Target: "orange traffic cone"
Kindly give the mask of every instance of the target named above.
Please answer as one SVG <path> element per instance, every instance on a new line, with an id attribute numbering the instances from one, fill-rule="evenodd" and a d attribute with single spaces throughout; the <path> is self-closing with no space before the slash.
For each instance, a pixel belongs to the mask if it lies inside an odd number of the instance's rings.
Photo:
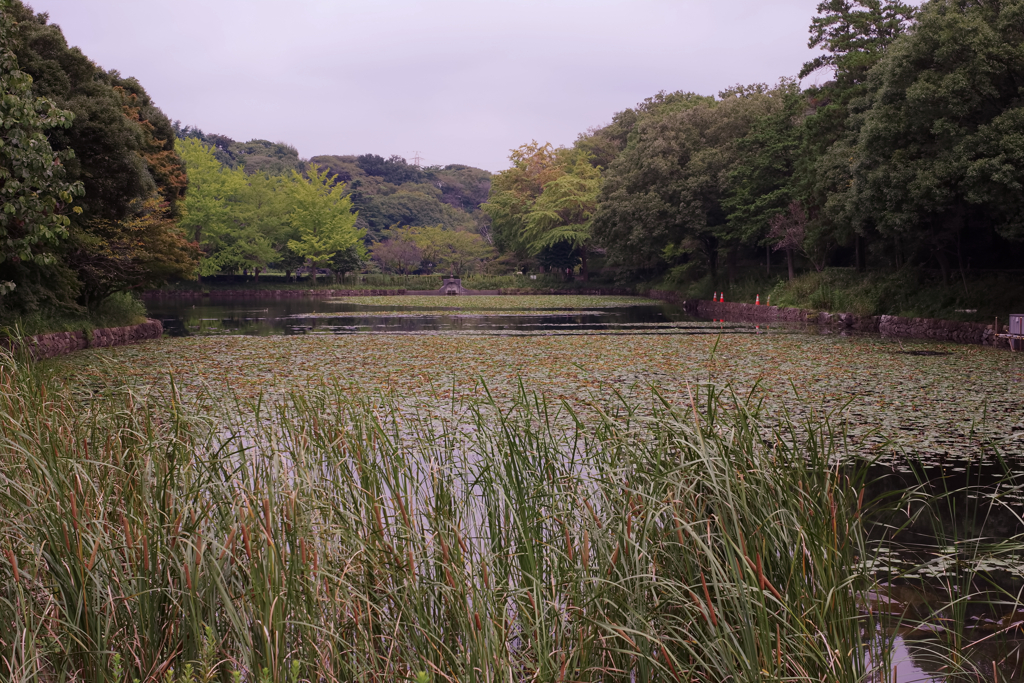
<path id="1" fill-rule="evenodd" d="M 724 292 L 722 292 L 721 295 L 720 302 L 723 302 L 724 304 Z"/>
<path id="2" fill-rule="evenodd" d="M 717 302 L 718 300 L 718 294 L 719 293 L 715 292 L 713 294 L 713 302 Z"/>
<path id="3" fill-rule="evenodd" d="M 760 305 L 759 299 L 759 295 L 756 295 L 756 298 L 755 305 L 758 306 Z"/>

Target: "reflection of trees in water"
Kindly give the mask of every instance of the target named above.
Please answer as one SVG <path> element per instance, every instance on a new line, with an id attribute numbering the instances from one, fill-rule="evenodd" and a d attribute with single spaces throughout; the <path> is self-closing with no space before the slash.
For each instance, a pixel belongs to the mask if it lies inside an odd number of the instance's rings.
<path id="1" fill-rule="evenodd" d="M 981 673 L 984 680 L 991 680 L 995 661 L 1001 680 L 1015 680 L 1024 675 L 1024 630 L 1024 605 L 1019 596 L 1024 594 L 1024 560 L 1020 551 L 1024 546 L 1024 509 L 1018 492 L 1024 484 L 1024 469 L 1019 462 L 984 456 L 981 446 L 974 460 L 948 458 L 926 461 L 907 458 L 868 466 L 866 496 L 870 539 L 881 551 L 876 557 L 876 577 L 886 585 L 885 602 L 894 615 L 884 626 L 890 634 L 902 636 L 912 663 L 927 673 L 942 677 L 951 671 L 950 650 L 963 648 L 964 668 Z"/>
<path id="2" fill-rule="evenodd" d="M 1005 636 L 1001 638 L 993 638 L 965 651 L 962 669 L 981 676 L 969 675 L 961 680 L 976 681 L 993 681 L 993 663 L 995 663 L 999 681 L 1019 681 L 1024 675 L 1024 639 Z M 933 638 L 905 638 L 903 642 L 907 653 L 914 666 L 938 680 L 958 680 L 949 676 L 951 665 L 948 653 L 948 643 L 942 640 Z"/>
<path id="3" fill-rule="evenodd" d="M 575 327 L 580 331 L 613 329 L 618 326 L 667 324 L 681 318 L 690 319 L 667 306 L 645 305 L 581 312 L 568 310 L 563 313 L 556 310 L 536 315 L 524 314 L 520 311 L 456 310 L 444 314 L 436 312 L 448 302 L 440 296 L 434 311 L 419 314 L 414 307 L 409 307 L 408 315 L 395 315 L 397 309 L 402 312 L 407 307 L 382 307 L 378 312 L 371 307 L 348 304 L 333 304 L 313 299 L 231 299 L 225 302 L 207 301 L 199 304 L 186 300 L 179 302 L 163 300 L 151 304 L 150 315 L 162 321 L 168 334 L 175 337 L 227 334 L 260 335 L 289 335 L 321 332 L 341 334 L 363 331 L 413 333 L 449 331 L 563 331 Z M 338 313 L 337 319 L 330 316 L 331 312 Z"/>

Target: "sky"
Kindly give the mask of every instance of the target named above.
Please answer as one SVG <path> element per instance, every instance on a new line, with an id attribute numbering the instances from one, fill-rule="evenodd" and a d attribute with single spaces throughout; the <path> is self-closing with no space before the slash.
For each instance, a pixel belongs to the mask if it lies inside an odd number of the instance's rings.
<path id="1" fill-rule="evenodd" d="M 581 131 L 610 122 L 612 115 L 663 90 L 714 94 L 736 83 L 773 83 L 783 76 L 795 77 L 803 63 L 818 53 L 807 48 L 808 27 L 819 0 L 329 0 L 26 0 L 61 26 L 67 39 L 100 66 L 136 77 L 169 118 L 242 141 L 258 138 L 294 144 L 303 158 L 324 154 L 396 154 L 424 165 L 467 164 L 496 172 L 508 167 L 508 151 L 532 140 L 570 146 Z M 804 81 L 828 80 L 827 72 Z"/>

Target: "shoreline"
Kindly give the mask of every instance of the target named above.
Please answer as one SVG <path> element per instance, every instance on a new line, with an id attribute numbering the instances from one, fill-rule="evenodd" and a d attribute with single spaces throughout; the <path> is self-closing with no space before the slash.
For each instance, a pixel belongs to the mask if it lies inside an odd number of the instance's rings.
<path id="1" fill-rule="evenodd" d="M 0 339 L 0 347 L 10 352 L 16 353 L 24 351 L 34 360 L 43 360 L 85 349 L 122 346 L 160 339 L 163 335 L 163 325 L 159 320 L 149 319 L 137 325 L 108 328 L 99 328 L 89 331 L 83 331 L 46 333 L 25 337 L 19 340 Z"/>

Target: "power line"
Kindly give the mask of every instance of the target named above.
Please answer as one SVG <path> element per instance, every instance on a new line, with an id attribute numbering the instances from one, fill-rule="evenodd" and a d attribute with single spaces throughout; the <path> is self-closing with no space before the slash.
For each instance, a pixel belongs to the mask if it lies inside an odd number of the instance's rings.
<path id="1" fill-rule="evenodd" d="M 413 164 L 419 168 L 423 159 L 420 155 L 420 151 L 414 151 Z"/>

